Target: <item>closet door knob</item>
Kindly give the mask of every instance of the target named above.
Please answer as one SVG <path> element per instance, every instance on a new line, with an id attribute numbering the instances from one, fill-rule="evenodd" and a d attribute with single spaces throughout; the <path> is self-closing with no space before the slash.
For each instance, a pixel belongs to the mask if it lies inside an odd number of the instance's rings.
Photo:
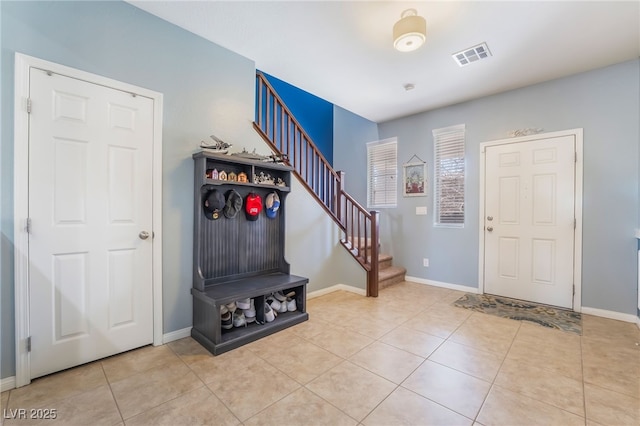
<path id="1" fill-rule="evenodd" d="M 139 234 L 139 238 L 143 240 L 146 240 L 149 236 L 150 234 L 146 231 L 141 231 Z"/>

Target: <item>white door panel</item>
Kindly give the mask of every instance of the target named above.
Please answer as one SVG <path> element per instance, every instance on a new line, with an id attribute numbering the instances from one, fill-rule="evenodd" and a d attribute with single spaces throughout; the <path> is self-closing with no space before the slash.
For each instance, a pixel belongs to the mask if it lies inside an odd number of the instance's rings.
<path id="1" fill-rule="evenodd" d="M 575 178 L 575 144 L 572 135 L 553 138 L 486 147 L 485 164 L 485 292 L 547 304 L 571 308 L 573 300 L 573 281 Z"/>
<path id="2" fill-rule="evenodd" d="M 152 184 L 153 101 L 147 98 L 32 68 L 30 75 L 30 94 L 33 110 L 29 117 L 29 216 L 31 220 L 29 280 L 30 284 L 31 378 L 36 377 L 151 343 L 153 339 L 152 254 L 151 239 L 143 240 L 138 237 L 140 231 L 152 231 Z"/>

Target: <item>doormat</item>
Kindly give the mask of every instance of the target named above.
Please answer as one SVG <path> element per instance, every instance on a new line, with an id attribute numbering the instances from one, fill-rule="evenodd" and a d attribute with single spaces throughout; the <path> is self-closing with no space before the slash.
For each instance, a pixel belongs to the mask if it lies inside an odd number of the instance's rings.
<path id="1" fill-rule="evenodd" d="M 581 314 L 573 311 L 540 304 L 503 297 L 484 294 L 474 294 L 468 293 L 453 303 L 455 306 L 501 317 L 506 318 L 534 323 L 542 326 L 582 335 L 582 329 Z"/>

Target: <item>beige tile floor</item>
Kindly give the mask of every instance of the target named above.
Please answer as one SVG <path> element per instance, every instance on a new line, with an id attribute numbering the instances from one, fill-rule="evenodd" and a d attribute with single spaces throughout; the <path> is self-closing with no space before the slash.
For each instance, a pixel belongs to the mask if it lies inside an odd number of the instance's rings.
<path id="1" fill-rule="evenodd" d="M 36 380 L 31 385 L 2 393 L 3 426 L 39 422 L 8 419 L 12 409 L 56 409 L 57 420 L 40 420 L 40 424 L 117 425 L 323 425 L 640 425 L 640 333 L 636 325 L 585 315 L 583 337 L 533 325 L 472 312 L 450 305 L 463 293 L 406 282 L 381 291 L 379 298 L 367 298 L 340 290 L 308 301 L 309 321 L 214 358 L 190 337 L 158 347 L 146 347 Z"/>

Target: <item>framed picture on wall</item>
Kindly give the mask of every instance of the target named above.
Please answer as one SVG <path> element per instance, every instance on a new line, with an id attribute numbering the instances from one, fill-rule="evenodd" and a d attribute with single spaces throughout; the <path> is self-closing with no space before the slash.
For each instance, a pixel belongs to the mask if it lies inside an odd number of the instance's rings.
<path id="1" fill-rule="evenodd" d="M 427 185 L 426 176 L 427 168 L 425 162 L 416 162 L 412 163 L 403 164 L 403 196 L 408 197 L 418 197 L 427 195 L 426 191 Z"/>

